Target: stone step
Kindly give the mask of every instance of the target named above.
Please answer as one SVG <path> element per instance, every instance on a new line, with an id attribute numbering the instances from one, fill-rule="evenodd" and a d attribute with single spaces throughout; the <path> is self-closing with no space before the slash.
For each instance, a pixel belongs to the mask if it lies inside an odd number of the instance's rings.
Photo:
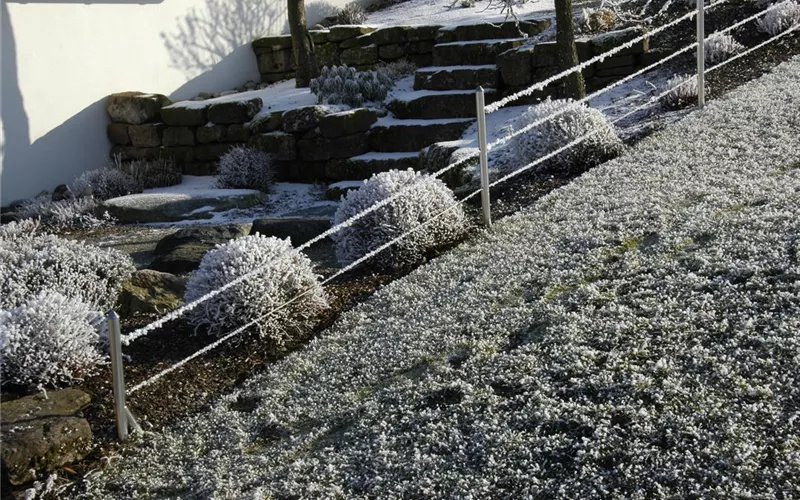
<path id="1" fill-rule="evenodd" d="M 450 141 L 459 139 L 467 128 L 475 122 L 471 119 L 406 120 L 400 120 L 392 118 L 382 118 L 369 131 L 369 145 L 371 150 L 377 152 L 418 152 L 436 142 Z"/>
<path id="2" fill-rule="evenodd" d="M 419 166 L 419 152 L 410 152 L 380 153 L 372 152 L 344 160 L 333 160 L 326 163 L 325 168 L 325 177 L 331 182 L 343 181 L 357 179 L 367 179 L 374 174 L 395 169 L 400 170 L 412 169 L 417 170 Z"/>
<path id="3" fill-rule="evenodd" d="M 359 189 L 360 187 L 364 185 L 364 180 L 347 180 L 345 181 L 341 181 L 329 184 L 326 189 L 325 193 L 325 197 L 327 200 L 338 201 L 350 191 Z"/>
<path id="4" fill-rule="evenodd" d="M 525 42 L 524 38 L 515 39 L 499 39 L 448 43 L 438 44 L 433 47 L 433 66 L 449 66 L 482 65 L 496 64 L 496 59 L 498 55 L 510 49 L 522 46 Z"/>
<path id="5" fill-rule="evenodd" d="M 389 102 L 387 106 L 397 119 L 422 119 L 461 118 L 474 118 L 476 114 L 476 100 L 474 91 L 463 90 L 443 91 L 420 90 L 406 93 Z M 485 89 L 485 103 L 490 103 L 495 99 L 496 91 L 492 89 Z"/>
<path id="6" fill-rule="evenodd" d="M 499 71 L 497 65 L 480 65 L 476 66 L 444 66 L 421 68 L 415 72 L 414 90 L 474 90 L 478 87 L 495 88 L 499 87 Z"/>
<path id="7" fill-rule="evenodd" d="M 437 32 L 435 41 L 438 43 L 449 43 L 453 42 L 509 38 L 519 38 L 528 35 L 530 36 L 538 34 L 550 27 L 551 22 L 548 18 L 539 20 L 511 21 L 500 23 L 485 23 L 469 25 L 464 25 L 440 28 Z"/>

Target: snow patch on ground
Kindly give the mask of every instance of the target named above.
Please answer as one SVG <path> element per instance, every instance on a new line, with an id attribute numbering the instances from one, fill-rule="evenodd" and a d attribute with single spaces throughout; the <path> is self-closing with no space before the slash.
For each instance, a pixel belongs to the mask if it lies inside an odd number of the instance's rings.
<path id="1" fill-rule="evenodd" d="M 288 110 L 317 104 L 317 96 L 311 93 L 310 88 L 296 88 L 294 78 L 262 89 L 238 93 L 200 101 L 182 101 L 172 104 L 167 108 L 175 108 L 179 107 L 191 109 L 201 109 L 216 103 L 244 101 L 255 98 L 261 98 L 263 103 L 262 113 Z"/>
<path id="2" fill-rule="evenodd" d="M 463 8 L 457 3 L 452 9 L 453 0 L 410 0 L 374 13 L 368 14 L 367 24 L 380 26 L 399 25 L 437 25 L 450 26 L 488 22 L 501 22 L 514 19 L 508 17 L 501 11 L 499 2 L 487 8 L 489 4 L 486 0 L 477 2 L 474 7 Z M 538 0 L 515 5 L 515 14 L 522 19 L 538 17 L 542 14 L 552 12 L 554 8 L 554 0 Z"/>

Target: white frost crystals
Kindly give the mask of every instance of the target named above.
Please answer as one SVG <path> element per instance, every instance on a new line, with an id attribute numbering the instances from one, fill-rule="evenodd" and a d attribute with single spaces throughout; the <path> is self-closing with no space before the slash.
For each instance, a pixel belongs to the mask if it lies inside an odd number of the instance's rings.
<path id="1" fill-rule="evenodd" d="M 210 250 L 203 258 L 199 268 L 186 285 L 185 301 L 188 303 L 257 268 L 264 268 L 258 273 L 209 300 L 202 303 L 188 314 L 189 323 L 196 326 L 207 326 L 210 334 L 223 335 L 234 329 L 255 321 L 254 328 L 267 340 L 279 345 L 299 334 L 315 320 L 320 312 L 327 307 L 326 295 L 315 274 L 310 260 L 303 254 L 293 249 L 290 241 L 257 234 L 233 240 Z M 291 300 L 287 307 L 278 307 Z"/>
<path id="2" fill-rule="evenodd" d="M 357 190 L 349 191 L 342 201 L 334 217 L 334 224 L 337 225 L 407 187 L 413 185 L 408 191 L 386 206 L 372 212 L 332 235 L 336 245 L 337 257 L 341 264 L 346 265 L 360 258 L 404 233 L 410 233 L 368 263 L 373 266 L 387 268 L 402 268 L 420 262 L 431 249 L 456 242 L 466 231 L 464 212 L 451 191 L 441 180 L 410 170 L 402 171 L 395 170 L 374 175 Z"/>
<path id="3" fill-rule="evenodd" d="M 249 147 L 237 146 L 225 153 L 220 159 L 217 180 L 217 187 L 221 189 L 255 189 L 268 193 L 272 184 L 274 171 L 272 157 L 266 153 Z"/>
<path id="4" fill-rule="evenodd" d="M 698 99 L 698 85 L 696 76 L 682 75 L 676 75 L 668 80 L 664 86 L 664 91 L 671 89 L 668 93 L 661 97 L 660 102 L 665 108 L 674 110 L 686 107 L 697 103 Z M 706 93 L 710 89 L 706 83 Z"/>
<path id="5" fill-rule="evenodd" d="M 99 349 L 103 327 L 103 315 L 93 309 L 81 300 L 68 298 L 56 292 L 42 291 L 15 308 L 0 311 L 0 356 L 2 360 L 2 380 L 4 384 L 8 383 L 31 388 L 38 388 L 72 382 L 82 376 L 90 374 L 104 358 Z"/>
<path id="6" fill-rule="evenodd" d="M 709 37 L 704 46 L 704 57 L 706 64 L 714 65 L 723 61 L 742 50 L 745 47 L 728 34 L 718 34 Z"/>
<path id="7" fill-rule="evenodd" d="M 774 36 L 791 28 L 800 25 L 800 4 L 793 0 L 787 0 L 778 3 L 776 8 L 768 12 L 758 23 L 758 28 L 771 36 Z"/>
<path id="8" fill-rule="evenodd" d="M 601 112 L 584 104 L 578 104 L 571 100 L 547 100 L 537 105 L 532 106 L 515 120 L 510 128 L 510 132 L 518 131 L 558 111 L 567 110 L 556 117 L 512 138 L 508 147 L 518 161 L 514 168 L 519 168 L 565 146 L 571 142 L 591 132 L 595 133 L 579 144 L 559 154 L 545 163 L 547 168 L 570 172 L 586 170 L 618 155 L 623 150 L 623 143 Z"/>

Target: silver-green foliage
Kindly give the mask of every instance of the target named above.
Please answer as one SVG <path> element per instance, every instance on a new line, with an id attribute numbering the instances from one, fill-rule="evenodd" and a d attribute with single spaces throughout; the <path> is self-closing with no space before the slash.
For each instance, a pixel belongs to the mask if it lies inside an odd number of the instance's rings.
<path id="1" fill-rule="evenodd" d="M 135 160 L 123 162 L 120 156 L 114 156 L 111 167 L 130 176 L 144 189 L 173 186 L 182 182 L 182 173 L 180 168 L 172 158 L 164 158 Z"/>
<path id="2" fill-rule="evenodd" d="M 318 103 L 337 104 L 343 104 L 354 107 L 360 107 L 366 102 L 379 102 L 384 100 L 395 81 L 394 72 L 383 68 L 377 70 L 359 71 L 346 65 L 323 67 L 320 76 L 310 81 L 311 92 L 318 96 Z"/>

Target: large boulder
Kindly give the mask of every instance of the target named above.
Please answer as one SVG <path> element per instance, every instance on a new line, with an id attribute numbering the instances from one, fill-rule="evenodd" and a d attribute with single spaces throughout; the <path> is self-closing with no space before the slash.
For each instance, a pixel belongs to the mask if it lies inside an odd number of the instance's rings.
<path id="1" fill-rule="evenodd" d="M 297 156 L 297 140 L 295 135 L 279 131 L 255 135 L 250 138 L 249 144 L 250 146 L 273 155 L 276 159 L 286 161 L 296 160 Z"/>
<path id="2" fill-rule="evenodd" d="M 208 116 L 206 106 L 194 106 L 195 103 L 190 103 L 184 106 L 174 105 L 162 108 L 161 113 L 162 121 L 168 125 L 173 126 L 198 126 L 205 125 L 208 121 Z"/>
<path id="3" fill-rule="evenodd" d="M 2 418 L 2 446 L 0 450 L 3 471 L 12 485 L 21 485 L 38 478 L 60 467 L 83 459 L 88 452 L 92 441 L 92 434 L 88 421 L 79 414 L 91 401 L 90 395 L 73 387 L 60 390 L 48 391 L 46 399 L 42 393 L 3 403 L 0 407 Z"/>
<path id="4" fill-rule="evenodd" d="M 319 127 L 321 135 L 326 138 L 334 138 L 366 132 L 377 121 L 378 117 L 376 113 L 368 108 L 360 108 L 328 115 L 322 118 L 319 123 Z"/>
<path id="5" fill-rule="evenodd" d="M 170 104 L 169 100 L 166 96 L 158 94 L 147 94 L 140 92 L 124 92 L 112 94 L 108 99 L 107 108 L 108 115 L 113 122 L 137 125 L 151 121 L 155 121 L 159 118 L 162 107 Z"/>
<path id="6" fill-rule="evenodd" d="M 148 269 L 136 271 L 131 278 L 123 284 L 123 288 L 119 300 L 119 313 L 126 316 L 145 314 L 161 314 L 174 310 L 182 304 L 186 285 L 186 279 L 171 274 Z"/>
<path id="7" fill-rule="evenodd" d="M 289 110 L 283 113 L 282 118 L 284 131 L 290 133 L 299 133 L 308 131 L 317 127 L 321 118 L 331 113 L 329 109 L 324 106 L 316 105 Z"/>
<path id="8" fill-rule="evenodd" d="M 240 124 L 251 121 L 262 108 L 262 100 L 257 97 L 251 99 L 236 101 L 224 102 L 212 104 L 208 109 L 208 120 L 217 124 Z"/>
<path id="9" fill-rule="evenodd" d="M 183 274 L 196 270 L 205 254 L 216 245 L 226 243 L 234 239 L 248 235 L 252 224 L 229 224 L 218 226 L 199 226 L 182 229 L 162 239 L 157 245 L 154 251 L 156 257 L 149 267 L 155 270 L 177 274 Z"/>
<path id="10" fill-rule="evenodd" d="M 264 202 L 264 195 L 260 191 L 248 189 L 210 189 L 202 190 L 134 194 L 106 200 L 101 207 L 121 223 L 177 222 L 187 220 L 213 219 L 213 212 L 221 212 L 236 208 L 249 208 Z M 197 148 L 215 146 L 231 147 L 233 144 L 208 144 Z"/>
<path id="11" fill-rule="evenodd" d="M 134 147 L 158 147 L 162 145 L 162 138 L 165 125 L 162 123 L 147 123 L 149 124 L 135 125 L 128 126 L 128 134 L 130 138 L 130 141 Z"/>
<path id="12" fill-rule="evenodd" d="M 378 48 L 375 44 L 363 47 L 354 47 L 343 50 L 340 55 L 340 60 L 342 64 L 353 66 L 371 65 L 377 63 L 378 59 Z"/>
<path id="13" fill-rule="evenodd" d="M 293 246 L 302 245 L 327 230 L 331 228 L 331 217 L 323 216 L 325 217 L 308 218 L 294 217 L 270 218 L 258 219 L 254 220 L 251 234 L 261 234 L 267 236 L 273 236 L 281 239 L 290 238 Z"/>

